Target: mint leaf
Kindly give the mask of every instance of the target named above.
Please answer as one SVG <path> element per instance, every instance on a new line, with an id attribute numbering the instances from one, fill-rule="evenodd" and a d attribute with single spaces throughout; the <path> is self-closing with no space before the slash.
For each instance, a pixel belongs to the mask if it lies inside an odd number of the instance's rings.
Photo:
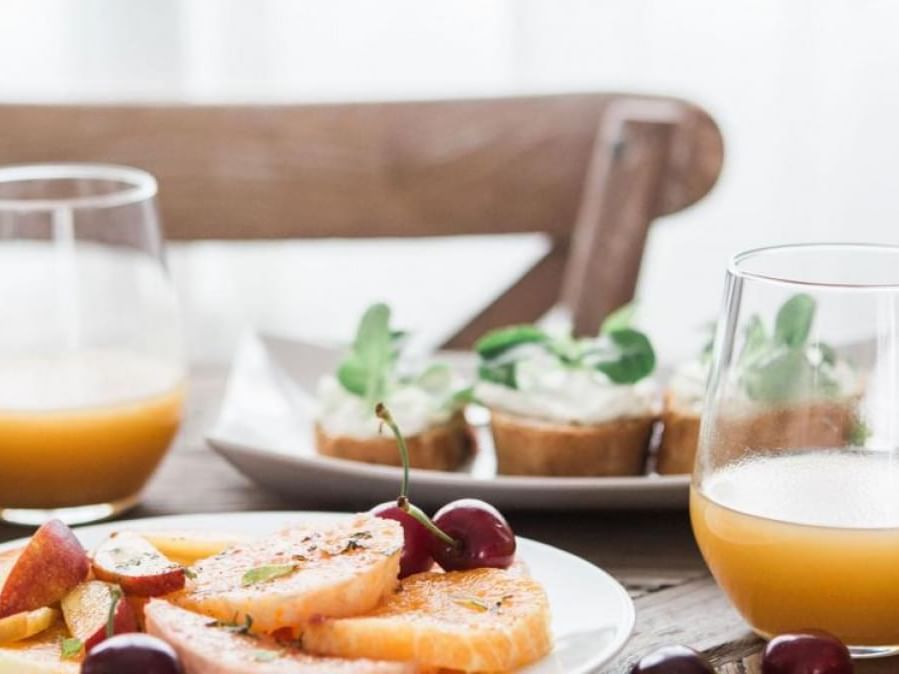
<path id="1" fill-rule="evenodd" d="M 242 586 L 246 587 L 257 583 L 269 581 L 284 576 L 289 575 L 298 569 L 298 564 L 280 564 L 276 565 L 269 565 L 257 567 L 249 570 L 244 574 L 241 580 Z"/>
<path id="2" fill-rule="evenodd" d="M 516 368 L 516 363 L 513 361 L 501 363 L 482 363 L 479 367 L 478 374 L 480 379 L 508 387 L 508 388 L 517 389 Z"/>
<path id="3" fill-rule="evenodd" d="M 392 333 L 389 326 L 390 310 L 385 304 L 380 303 L 370 306 L 360 321 L 350 354 L 345 359 L 338 368 L 337 377 L 341 384 L 347 391 L 365 399 L 372 404 L 385 395 L 391 371 L 397 356 L 396 341 L 402 337 L 396 333 Z"/>
<path id="4" fill-rule="evenodd" d="M 485 360 L 496 358 L 511 349 L 525 344 L 546 342 L 549 338 L 545 332 L 536 326 L 525 324 L 494 330 L 481 337 L 475 344 L 475 351 Z"/>
<path id="5" fill-rule="evenodd" d="M 60 644 L 60 651 L 62 659 L 71 659 L 76 658 L 81 654 L 83 647 L 82 641 L 76 638 L 63 638 Z"/>
<path id="6" fill-rule="evenodd" d="M 777 341 L 791 347 L 798 347 L 804 345 L 807 341 L 815 313 L 815 300 L 807 294 L 796 294 L 782 305 L 776 316 L 774 336 Z"/>
<path id="7" fill-rule="evenodd" d="M 619 384 L 631 384 L 641 380 L 653 372 L 656 361 L 654 350 L 648 338 L 641 332 L 631 329 L 622 329 L 611 332 L 606 335 L 614 346 L 617 353 L 613 352 L 611 360 L 607 357 L 595 363 L 594 367 L 605 374 L 613 382 Z"/>
<path id="8" fill-rule="evenodd" d="M 637 307 L 637 303 L 633 301 L 616 309 L 607 315 L 601 325 L 599 335 L 606 335 L 616 331 L 631 328 Z"/>

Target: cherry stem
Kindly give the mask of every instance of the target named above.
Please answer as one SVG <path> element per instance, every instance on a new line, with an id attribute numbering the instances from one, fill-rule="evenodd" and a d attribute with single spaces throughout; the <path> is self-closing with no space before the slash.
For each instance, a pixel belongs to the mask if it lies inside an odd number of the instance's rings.
<path id="1" fill-rule="evenodd" d="M 110 594 L 111 602 L 105 630 L 107 639 L 115 635 L 115 620 L 117 607 L 122 598 L 122 591 L 117 587 L 112 587 L 110 590 Z"/>
<path id="2" fill-rule="evenodd" d="M 398 426 L 392 416 L 389 410 L 383 403 L 379 402 L 376 406 L 375 411 L 376 415 L 390 428 L 396 439 L 400 451 L 403 468 L 403 476 L 401 486 L 400 498 L 408 500 L 409 474 L 409 455 L 407 446 L 404 438 Z"/>
<path id="3" fill-rule="evenodd" d="M 400 495 L 397 500 L 397 506 L 421 524 L 433 535 L 444 543 L 453 547 L 460 547 L 461 543 L 444 532 L 420 509 L 409 501 L 408 495 L 410 463 L 408 449 L 404 438 L 399 428 L 387 407 L 380 402 L 376 405 L 375 412 L 376 416 L 391 429 L 397 441 L 399 448 L 403 465 L 403 476 Z"/>

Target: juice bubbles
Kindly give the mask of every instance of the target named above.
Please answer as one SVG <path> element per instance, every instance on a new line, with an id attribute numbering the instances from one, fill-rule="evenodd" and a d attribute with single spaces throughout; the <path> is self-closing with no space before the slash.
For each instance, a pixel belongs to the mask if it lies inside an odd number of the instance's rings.
<path id="1" fill-rule="evenodd" d="M 715 578 L 737 609 L 756 631 L 766 636 L 808 628 L 829 630 L 849 645 L 892 646 L 899 644 L 899 465 L 889 454 L 830 450 L 771 457 L 762 456 L 712 473 L 691 490 L 691 517 L 697 542 Z"/>

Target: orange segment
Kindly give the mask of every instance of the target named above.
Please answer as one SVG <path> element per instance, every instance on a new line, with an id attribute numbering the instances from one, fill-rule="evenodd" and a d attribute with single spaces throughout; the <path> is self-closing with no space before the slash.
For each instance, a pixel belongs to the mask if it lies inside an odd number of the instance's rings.
<path id="1" fill-rule="evenodd" d="M 535 661 L 547 654 L 551 648 L 548 600 L 541 586 L 530 578 L 496 569 L 478 569 L 474 571 L 418 574 L 403 581 L 400 590 L 366 616 L 315 621 L 303 633 L 303 647 L 314 653 L 351 658 L 414 661 L 425 667 L 455 669 L 470 672 L 488 672 L 513 670 Z"/>

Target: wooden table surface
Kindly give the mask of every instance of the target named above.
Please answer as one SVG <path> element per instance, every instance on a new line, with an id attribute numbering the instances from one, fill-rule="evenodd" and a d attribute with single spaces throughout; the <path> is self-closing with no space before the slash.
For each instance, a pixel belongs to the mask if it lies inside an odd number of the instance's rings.
<path id="1" fill-rule="evenodd" d="M 754 674 L 760 672 L 759 651 L 762 643 L 747 628 L 710 577 L 693 540 L 686 510 L 678 512 L 585 512 L 556 513 L 524 512 L 506 513 L 516 532 L 574 553 L 607 570 L 627 587 L 637 606 L 636 632 L 617 659 L 601 671 L 616 674 L 625 674 L 636 659 L 661 645 L 684 643 L 705 652 L 721 674 Z M 148 488 L 143 504 L 127 516 L 138 517 L 201 512 L 308 509 L 317 507 L 300 499 L 290 500 L 262 491 L 209 449 L 202 437 L 215 418 L 224 389 L 226 368 L 212 367 L 194 371 L 188 417 L 174 448 Z M 858 674 L 876 674 L 899 671 L 899 659 L 859 662 Z M 0 542 L 26 535 L 29 531 L 0 524 Z"/>

